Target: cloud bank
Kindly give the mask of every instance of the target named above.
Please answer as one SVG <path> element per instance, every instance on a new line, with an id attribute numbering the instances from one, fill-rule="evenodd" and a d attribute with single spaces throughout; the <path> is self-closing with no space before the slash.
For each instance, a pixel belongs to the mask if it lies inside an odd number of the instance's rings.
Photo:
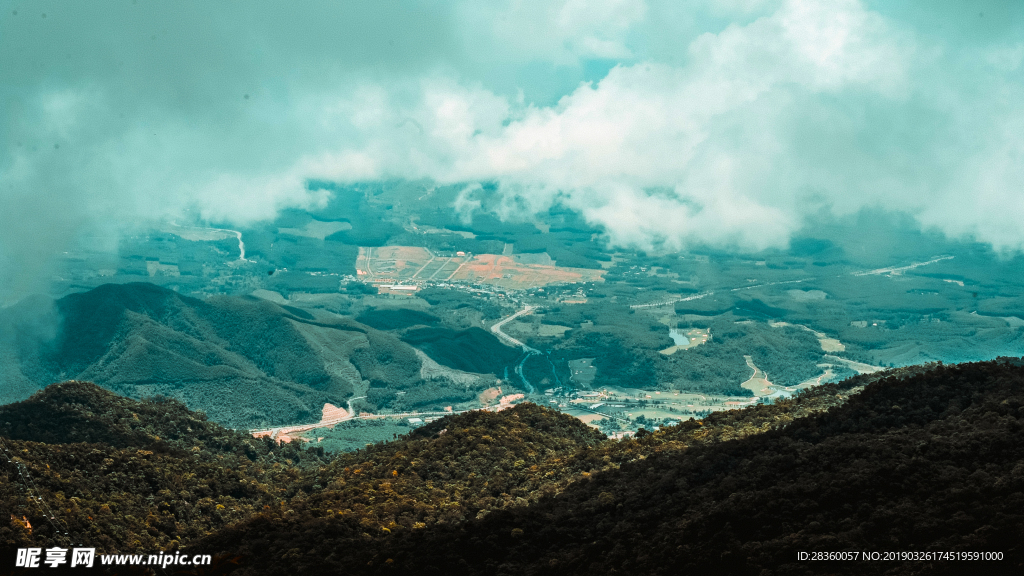
<path id="1" fill-rule="evenodd" d="M 509 2 L 383 2 L 354 7 L 331 3 L 243 3 L 7 2 L 0 24 L 0 290 L 15 290 L 44 273 L 47 258 L 91 230 L 193 215 L 242 223 L 272 217 L 284 206 L 314 206 L 325 198 L 305 185 L 311 179 L 347 182 L 396 177 L 459 183 L 496 182 L 505 215 L 542 210 L 559 201 L 605 227 L 615 244 L 679 248 L 699 242 L 751 251 L 785 245 L 791 235 L 819 213 L 850 214 L 867 207 L 907 212 L 923 226 L 1011 251 L 1024 248 L 1024 41 L 1024 9 L 1012 2 L 872 3 L 852 0 L 722 1 L 691 4 L 634 0 Z"/>

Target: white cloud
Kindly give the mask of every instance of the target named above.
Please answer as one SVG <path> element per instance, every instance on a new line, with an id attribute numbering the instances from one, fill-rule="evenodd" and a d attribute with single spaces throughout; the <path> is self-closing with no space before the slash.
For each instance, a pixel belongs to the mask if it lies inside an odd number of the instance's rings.
<path id="1" fill-rule="evenodd" d="M 414 102 L 388 102 L 393 115 L 408 117 L 429 128 L 419 133 L 399 133 L 378 122 L 364 127 L 365 144 L 338 156 L 363 167 L 354 174 L 378 177 L 432 178 L 442 182 L 498 180 L 502 192 L 513 198 L 504 203 L 540 211 L 555 201 L 565 202 L 606 227 L 615 243 L 677 247 L 700 241 L 755 250 L 785 244 L 807 215 L 825 208 L 844 214 L 875 205 L 916 214 L 922 223 L 955 235 L 972 234 L 1001 248 L 1020 248 L 1024 235 L 1006 208 L 1018 206 L 1020 131 L 1002 126 L 1016 126 L 1013 100 L 964 85 L 964 79 L 1011 94 L 1021 93 L 1020 79 L 1006 78 L 991 66 L 985 71 L 952 67 L 941 46 L 931 45 L 853 0 L 826 3 L 791 0 L 773 14 L 697 37 L 688 47 L 685 66 L 646 62 L 616 66 L 597 84 L 583 84 L 552 106 L 518 108 L 484 89 L 429 83 Z M 998 46 L 992 56 L 1005 68 L 1015 53 Z M 345 168 L 330 173 L 344 180 Z"/>
<path id="2" fill-rule="evenodd" d="M 517 110 L 486 91 L 427 82 L 418 101 L 404 106 L 396 101 L 390 116 L 362 127 L 368 144 L 339 156 L 363 166 L 373 157 L 377 177 L 431 178 L 444 182 L 499 180 L 504 191 L 539 209 L 560 198 L 609 228 L 614 242 L 682 246 L 689 242 L 707 241 L 755 249 L 786 244 L 790 232 L 800 225 L 799 197 L 810 182 L 798 175 L 776 174 L 778 148 L 786 145 L 790 109 L 764 111 L 762 103 L 853 90 L 881 100 L 903 98 L 908 89 L 906 40 L 889 30 L 884 20 L 852 2 L 831 5 L 830 11 L 804 2 L 790 2 L 778 13 L 743 26 L 731 26 L 720 33 L 702 35 L 689 46 L 690 65 L 679 67 L 649 62 L 615 67 L 598 84 L 584 84 L 553 106 Z M 411 133 L 390 128 L 396 117 L 414 118 L 424 132 Z M 651 188 L 671 188 L 671 196 L 648 194 Z M 329 175 L 343 178 L 343 169 Z"/>
<path id="3" fill-rule="evenodd" d="M 474 46 L 474 50 L 490 58 L 525 60 L 540 59 L 563 65 L 574 65 L 584 58 L 625 59 L 632 56 L 627 37 L 632 27 L 643 20 L 647 12 L 646 4 L 641 0 L 507 0 L 499 2 L 467 2 L 460 5 L 463 28 L 468 31 L 465 39 Z"/>
<path id="4" fill-rule="evenodd" d="M 922 223 L 955 235 L 972 235 L 1005 250 L 1024 246 L 1021 226 L 1024 141 L 1021 29 L 998 23 L 965 31 L 931 25 L 938 9 L 926 2 L 904 13 L 881 2 L 876 10 L 854 0 L 715 1 L 687 4 L 658 0 L 538 1 L 378 4 L 264 2 L 245 7 L 197 2 L 184 8 L 102 2 L 79 4 L 40 0 L 47 21 L 4 14 L 0 23 L 0 289 L 10 289 L 17 277 L 41 276 L 46 255 L 66 249 L 81 230 L 114 222 L 139 224 L 192 212 L 242 222 L 271 217 L 284 206 L 316 206 L 324 194 L 305 189 L 308 178 L 350 181 L 396 176 L 470 185 L 460 210 L 474 207 L 473 182 L 496 181 L 504 197 L 497 210 L 508 217 L 563 202 L 606 226 L 616 243 L 680 247 L 696 241 L 750 249 L 784 245 L 807 215 L 825 209 L 841 214 L 876 206 L 909 212 Z M 947 7 L 943 22 L 961 22 L 959 7 Z"/>

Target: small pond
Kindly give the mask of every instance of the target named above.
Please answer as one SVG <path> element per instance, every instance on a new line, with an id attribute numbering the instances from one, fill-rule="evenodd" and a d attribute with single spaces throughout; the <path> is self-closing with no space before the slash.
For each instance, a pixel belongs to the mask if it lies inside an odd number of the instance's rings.
<path id="1" fill-rule="evenodd" d="M 673 341 L 676 346 L 687 346 L 689 343 L 689 339 L 685 335 L 674 328 L 670 328 L 669 335 Z"/>

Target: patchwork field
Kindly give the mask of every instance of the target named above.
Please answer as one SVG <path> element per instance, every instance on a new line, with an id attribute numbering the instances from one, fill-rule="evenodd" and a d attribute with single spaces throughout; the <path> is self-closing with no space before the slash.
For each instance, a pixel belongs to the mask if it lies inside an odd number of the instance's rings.
<path id="1" fill-rule="evenodd" d="M 512 257 L 489 254 L 482 254 L 475 256 L 461 267 L 450 279 L 458 281 L 493 284 L 504 288 L 521 289 L 562 283 L 603 281 L 604 270 L 586 269 L 522 263 Z"/>
<path id="2" fill-rule="evenodd" d="M 380 282 L 409 282 L 433 280 L 440 281 L 448 280 L 469 257 L 463 256 L 437 256 L 426 248 L 405 246 L 387 246 L 378 248 L 370 247 L 360 247 L 356 263 L 357 274 L 365 281 Z"/>
<path id="3" fill-rule="evenodd" d="M 412 283 L 426 281 L 450 281 L 485 284 L 490 284 L 509 289 L 523 289 L 554 284 L 602 281 L 606 271 L 580 268 L 562 267 L 546 264 L 534 263 L 542 260 L 492 254 L 464 255 L 439 255 L 426 248 L 406 246 L 387 246 L 383 247 L 360 247 L 356 265 L 357 273 L 363 281 L 379 282 Z"/>

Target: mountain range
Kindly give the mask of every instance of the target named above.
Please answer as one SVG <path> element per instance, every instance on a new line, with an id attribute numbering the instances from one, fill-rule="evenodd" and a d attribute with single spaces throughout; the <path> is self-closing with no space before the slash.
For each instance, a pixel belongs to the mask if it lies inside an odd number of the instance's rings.
<path id="1" fill-rule="evenodd" d="M 340 573 L 367 574 L 665 574 L 692 573 L 769 574 L 904 574 L 1019 573 L 1024 566 L 1024 444 L 1024 359 L 1002 359 L 989 362 L 902 368 L 819 386 L 790 399 L 686 421 L 622 441 L 610 440 L 572 417 L 527 403 L 499 413 L 475 412 L 449 416 L 390 441 L 335 455 L 253 439 L 221 427 L 172 399 L 129 400 L 80 381 L 51 386 L 28 400 L 0 408 L 0 436 L 12 462 L 3 462 L 0 514 L 32 522 L 32 531 L 16 520 L 0 530 L 0 547 L 47 546 L 74 539 L 107 551 L 185 550 L 238 559 L 220 568 L 242 574 Z M 816 564 L 798 553 L 837 552 L 996 552 L 1000 560 L 850 560 Z M 52 525 L 36 511 L 31 496 L 55 510 Z M 14 473 L 24 470 L 34 479 L 30 486 Z"/>
<path id="2" fill-rule="evenodd" d="M 168 396 L 177 398 L 223 425 L 248 428 L 318 420 L 325 402 L 344 407 L 348 400 L 366 395 L 371 386 L 405 390 L 423 383 L 420 373 L 422 362 L 415 349 L 395 333 L 377 329 L 350 318 L 318 310 L 312 312 L 250 296 L 216 296 L 202 301 L 149 283 L 107 284 L 86 292 L 72 294 L 55 301 L 38 297 L 0 311 L 0 375 L 5 383 L 0 402 L 18 401 L 51 382 L 73 379 L 91 381 L 126 397 Z M 492 374 L 499 369 L 495 361 L 511 363 L 519 354 L 479 328 L 460 331 L 424 325 L 409 332 L 405 338 L 444 365 Z M 428 324 L 437 319 L 426 314 L 412 321 Z"/>

